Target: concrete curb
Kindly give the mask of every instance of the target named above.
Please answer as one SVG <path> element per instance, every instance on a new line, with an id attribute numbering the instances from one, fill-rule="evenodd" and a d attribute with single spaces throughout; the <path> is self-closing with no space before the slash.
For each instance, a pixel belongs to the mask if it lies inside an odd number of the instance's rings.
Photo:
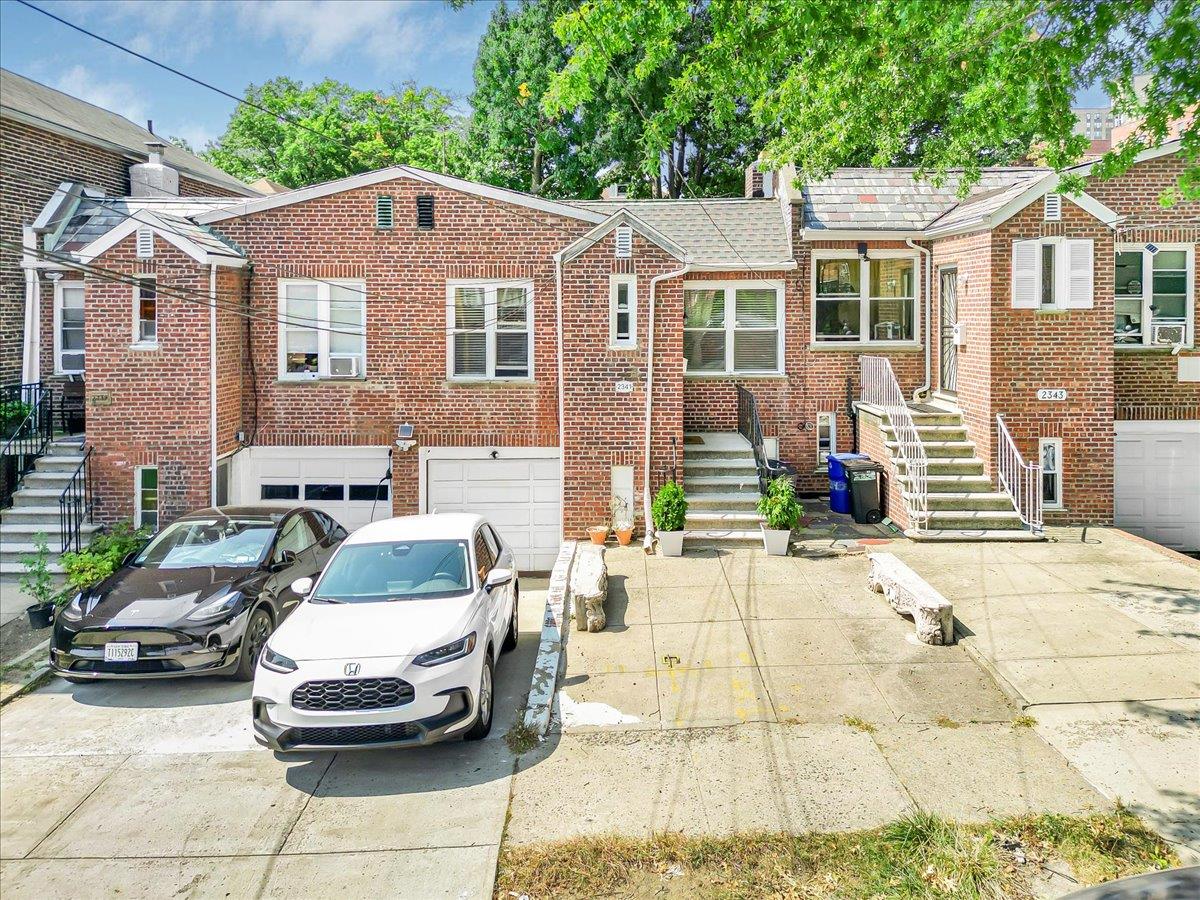
<path id="1" fill-rule="evenodd" d="M 962 647 L 969 657 L 987 673 L 1003 694 L 1022 711 L 1026 710 L 1032 705 L 1026 697 L 1001 674 L 996 666 L 976 644 L 973 639 L 973 634 L 967 632 L 964 625 L 956 618 L 954 622 L 954 630 L 956 643 Z"/>
<path id="2" fill-rule="evenodd" d="M 42 683 L 51 670 L 48 660 L 29 672 L 22 684 L 0 698 L 0 706 L 4 705 L 34 689 Z M 49 643 L 48 639 L 6 664 L 12 666 L 19 665 L 29 658 L 39 654 L 48 654 Z"/>
<path id="3" fill-rule="evenodd" d="M 578 542 L 566 540 L 562 545 L 550 577 L 540 642 L 524 719 L 525 727 L 534 731 L 540 736 L 544 736 L 549 728 L 556 688 L 569 629 L 564 621 L 564 613 L 568 611 L 567 598 L 570 573 Z"/>

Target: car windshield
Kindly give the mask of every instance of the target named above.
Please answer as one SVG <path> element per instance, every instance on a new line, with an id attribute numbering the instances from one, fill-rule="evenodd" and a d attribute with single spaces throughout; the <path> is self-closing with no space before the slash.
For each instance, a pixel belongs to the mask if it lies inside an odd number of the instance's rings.
<path id="1" fill-rule="evenodd" d="M 466 541 L 456 540 L 429 540 L 343 545 L 329 565 L 321 579 L 313 601 L 349 603 L 434 598 L 458 595 L 470 590 L 470 571 Z"/>
<path id="2" fill-rule="evenodd" d="M 151 541 L 135 560 L 136 565 L 156 568 L 241 567 L 258 565 L 275 533 L 277 523 L 270 518 L 214 518 L 178 521 L 172 524 Z"/>

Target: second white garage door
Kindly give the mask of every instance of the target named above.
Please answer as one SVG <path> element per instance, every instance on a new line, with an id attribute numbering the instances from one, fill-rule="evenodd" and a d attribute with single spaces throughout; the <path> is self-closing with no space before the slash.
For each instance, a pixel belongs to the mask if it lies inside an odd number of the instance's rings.
<path id="1" fill-rule="evenodd" d="M 486 449 L 482 448 L 422 448 L 422 512 L 471 512 L 487 517 L 514 550 L 519 568 L 524 571 L 547 571 L 552 568 L 559 550 L 562 516 L 559 453 L 557 448 Z"/>
<path id="2" fill-rule="evenodd" d="M 1116 427 L 1115 466 L 1115 524 L 1165 546 L 1184 551 L 1200 551 L 1200 421 L 1117 421 Z"/>

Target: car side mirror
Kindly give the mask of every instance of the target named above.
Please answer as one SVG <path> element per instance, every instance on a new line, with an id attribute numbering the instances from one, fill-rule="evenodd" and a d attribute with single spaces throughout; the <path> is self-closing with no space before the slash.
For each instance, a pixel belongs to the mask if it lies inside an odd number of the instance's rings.
<path id="1" fill-rule="evenodd" d="M 501 568 L 493 568 L 488 574 L 485 580 L 484 586 L 486 590 L 491 590 L 509 584 L 513 579 L 513 573 L 511 569 Z"/>
<path id="2" fill-rule="evenodd" d="M 271 564 L 271 570 L 276 572 L 281 571 L 289 567 L 295 563 L 297 559 L 297 552 L 290 550 L 283 550 L 278 559 Z"/>
<path id="3" fill-rule="evenodd" d="M 314 583 L 312 577 L 302 577 L 295 580 L 291 583 L 291 590 L 297 595 L 301 597 L 306 597 L 311 591 Z"/>

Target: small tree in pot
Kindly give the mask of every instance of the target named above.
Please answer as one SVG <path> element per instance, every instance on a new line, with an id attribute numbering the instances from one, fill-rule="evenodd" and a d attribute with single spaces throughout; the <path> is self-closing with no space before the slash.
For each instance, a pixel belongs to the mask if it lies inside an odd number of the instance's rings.
<path id="1" fill-rule="evenodd" d="M 791 533 L 803 511 L 795 496 L 795 487 L 789 477 L 777 477 L 768 484 L 766 494 L 759 500 L 757 511 L 765 520 L 762 524 L 765 551 L 770 555 L 788 556 Z"/>
<path id="2" fill-rule="evenodd" d="M 660 551 L 665 556 L 682 556 L 684 530 L 688 505 L 682 487 L 673 481 L 668 481 L 659 490 L 652 504 L 651 512 L 658 538 Z"/>
<path id="3" fill-rule="evenodd" d="M 49 627 L 53 620 L 55 608 L 66 600 L 69 589 L 56 584 L 49 568 L 49 558 L 50 554 L 46 534 L 39 532 L 35 537 L 35 552 L 22 558 L 21 562 L 25 570 L 20 579 L 20 586 L 23 591 L 34 599 L 34 603 L 26 608 L 27 615 L 31 628 L 38 629 Z"/>

